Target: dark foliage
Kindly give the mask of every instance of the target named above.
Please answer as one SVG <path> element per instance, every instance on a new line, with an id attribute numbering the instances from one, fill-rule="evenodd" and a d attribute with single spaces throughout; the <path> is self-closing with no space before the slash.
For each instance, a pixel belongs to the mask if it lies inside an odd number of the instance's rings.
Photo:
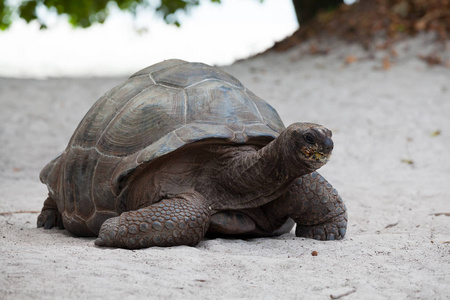
<path id="1" fill-rule="evenodd" d="M 343 0 L 293 0 L 293 2 L 297 18 L 299 24 L 305 24 L 316 17 L 317 13 L 320 11 L 331 11 L 335 9 L 340 5 L 344 3 Z"/>
<path id="2" fill-rule="evenodd" d="M 147 0 L 82 0 L 78 1 L 68 0 L 25 0 L 21 2 L 18 7 L 13 7 L 7 4 L 7 0 L 0 0 L 0 29 L 7 29 L 12 23 L 15 14 L 28 22 L 35 20 L 39 22 L 42 29 L 47 27 L 44 21 L 37 15 L 37 8 L 44 7 L 61 15 L 67 15 L 71 24 L 76 27 L 81 27 L 85 28 L 97 23 L 103 23 L 107 18 L 109 14 L 108 4 L 115 3 L 122 11 L 128 11 L 135 15 L 138 8 L 151 7 Z M 161 0 L 160 6 L 150 8 L 157 11 L 164 19 L 167 23 L 179 26 L 179 22 L 176 16 L 176 12 L 186 12 L 191 8 L 199 5 L 200 0 Z M 212 2 L 220 3 L 220 0 L 209 0 Z"/>
<path id="3" fill-rule="evenodd" d="M 352 5 L 340 5 L 337 9 L 320 12 L 308 22 L 304 23 L 292 36 L 276 44 L 273 49 L 279 51 L 283 51 L 312 38 L 319 40 L 328 41 L 333 38 L 338 38 L 350 42 L 357 42 L 368 48 L 372 47 L 375 39 L 384 40 L 388 44 L 407 36 L 412 36 L 420 32 L 435 32 L 439 40 L 448 40 L 450 36 L 450 0 L 360 0 Z"/>

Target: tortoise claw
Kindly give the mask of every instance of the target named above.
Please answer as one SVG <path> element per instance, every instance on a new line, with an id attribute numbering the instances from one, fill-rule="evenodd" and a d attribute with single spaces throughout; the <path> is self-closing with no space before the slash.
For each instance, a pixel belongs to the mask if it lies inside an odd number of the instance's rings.
<path id="1" fill-rule="evenodd" d="M 43 210 L 39 216 L 38 217 L 37 222 L 37 226 L 38 228 L 42 227 L 45 229 L 51 229 L 56 226 L 60 229 L 64 229 L 64 224 L 63 226 L 61 215 L 55 210 Z"/>
<path id="2" fill-rule="evenodd" d="M 51 216 L 48 216 L 44 224 L 44 229 L 51 229 L 54 225 L 55 222 Z"/>
<path id="3" fill-rule="evenodd" d="M 345 211 L 344 213 L 335 217 L 329 221 L 325 223 L 314 225 L 301 225 L 297 224 L 296 231 L 296 236 L 310 238 L 318 240 L 339 240 L 343 238 L 346 234 L 347 222 L 347 214 Z"/>
<path id="4" fill-rule="evenodd" d="M 101 230 L 98 237 L 95 241 L 95 245 L 99 246 L 110 247 L 114 247 L 115 245 L 116 236 L 119 228 L 120 221 L 120 217 L 116 217 L 108 219 L 102 224 Z"/>

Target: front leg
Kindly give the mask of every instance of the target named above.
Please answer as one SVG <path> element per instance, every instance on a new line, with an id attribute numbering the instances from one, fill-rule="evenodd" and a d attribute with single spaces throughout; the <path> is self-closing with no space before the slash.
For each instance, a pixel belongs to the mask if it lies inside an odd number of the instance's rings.
<path id="1" fill-rule="evenodd" d="M 296 223 L 296 236 L 311 238 L 319 240 L 330 240 L 341 239 L 346 235 L 347 221 L 347 210 L 341 198 L 336 191 L 317 171 L 298 178 L 294 181 L 288 191 L 281 197 L 266 207 L 265 210 L 270 218 L 274 220 L 284 218 L 287 216 L 293 219 Z"/>
<path id="2" fill-rule="evenodd" d="M 180 194 L 172 198 L 166 199 L 154 204 L 136 211 L 123 212 L 119 217 L 111 218 L 105 221 L 100 229 L 99 236 L 95 242 L 96 245 L 101 246 L 118 247 L 131 249 L 144 248 L 154 246 L 197 245 L 204 236 L 209 226 L 210 220 L 210 211 L 203 196 L 195 192 Z"/>

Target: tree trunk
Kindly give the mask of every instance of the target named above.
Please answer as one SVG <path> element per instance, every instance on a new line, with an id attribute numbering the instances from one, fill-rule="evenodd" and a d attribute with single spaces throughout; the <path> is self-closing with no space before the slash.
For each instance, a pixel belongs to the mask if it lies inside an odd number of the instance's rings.
<path id="1" fill-rule="evenodd" d="M 315 17 L 319 11 L 327 10 L 336 8 L 338 6 L 343 3 L 343 0 L 293 0 L 295 10 L 299 24 L 304 24 L 311 20 L 315 18 Z"/>

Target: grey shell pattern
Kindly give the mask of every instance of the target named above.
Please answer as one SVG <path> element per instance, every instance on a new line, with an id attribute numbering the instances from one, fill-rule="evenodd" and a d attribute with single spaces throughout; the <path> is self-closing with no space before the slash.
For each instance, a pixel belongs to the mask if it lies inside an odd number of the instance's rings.
<path id="1" fill-rule="evenodd" d="M 125 82 L 109 91 L 94 104 L 76 129 L 65 151 L 46 166 L 41 173 L 41 181 L 48 186 L 51 197 L 57 201 L 59 210 L 64 212 L 67 217 L 87 220 L 93 213 L 104 214 L 106 219 L 125 209 L 120 207 L 124 201 L 116 201 L 120 198 L 123 179 L 138 167 L 187 144 L 206 139 L 220 139 L 229 143 L 245 143 L 258 138 L 275 139 L 285 127 L 276 111 L 267 103 L 248 90 L 235 78 L 220 70 L 201 63 L 190 63 L 179 60 L 167 60 L 144 69 L 134 74 Z"/>

